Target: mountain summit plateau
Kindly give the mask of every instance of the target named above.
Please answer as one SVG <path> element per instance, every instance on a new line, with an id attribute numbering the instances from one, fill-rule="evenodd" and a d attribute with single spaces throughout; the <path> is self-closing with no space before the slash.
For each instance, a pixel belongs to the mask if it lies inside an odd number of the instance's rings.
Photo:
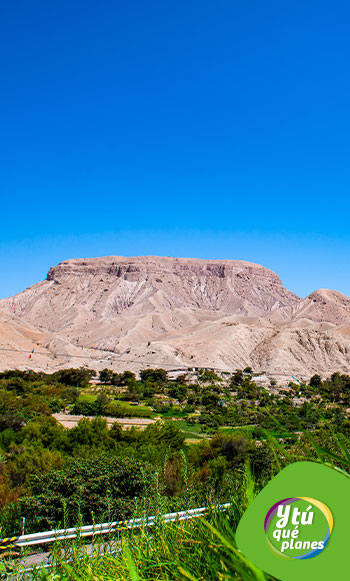
<path id="1" fill-rule="evenodd" d="M 213 367 L 231 371 L 249 365 L 255 370 L 265 370 L 271 373 L 311 375 L 316 372 L 326 374 L 336 370 L 350 372 L 350 298 L 336 291 L 320 289 L 303 300 L 284 287 L 277 274 L 257 264 L 235 260 L 210 260 L 164 257 L 110 257 L 67 260 L 50 269 L 46 279 L 12 297 L 0 300 L 0 368 L 18 367 L 49 371 L 64 367 L 87 365 L 93 368 L 133 369 L 138 370 L 146 366 L 172 368 Z"/>

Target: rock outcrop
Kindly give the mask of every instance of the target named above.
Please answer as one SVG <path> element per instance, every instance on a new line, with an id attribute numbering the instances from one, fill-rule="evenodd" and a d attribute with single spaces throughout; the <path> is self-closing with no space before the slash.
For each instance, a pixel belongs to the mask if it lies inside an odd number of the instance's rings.
<path id="1" fill-rule="evenodd" d="M 12 351 L 2 351 L 0 367 L 15 366 L 47 369 L 84 364 L 98 369 L 107 365 L 116 369 L 127 368 L 138 369 L 147 365 L 172 367 L 205 366 L 232 370 L 249 364 L 255 369 L 290 374 L 328 373 L 337 370 L 350 371 L 350 298 L 335 291 L 319 290 L 302 300 L 284 287 L 277 274 L 259 265 L 247 262 L 230 260 L 208 260 L 162 257 L 142 257 L 128 258 L 115 256 L 101 258 L 68 260 L 51 269 L 45 280 L 12 297 L 0 301 L 0 348 L 11 347 Z M 26 338 L 35 344 L 29 361 L 23 353 L 23 340 L 12 336 L 19 323 L 26 328 Z"/>

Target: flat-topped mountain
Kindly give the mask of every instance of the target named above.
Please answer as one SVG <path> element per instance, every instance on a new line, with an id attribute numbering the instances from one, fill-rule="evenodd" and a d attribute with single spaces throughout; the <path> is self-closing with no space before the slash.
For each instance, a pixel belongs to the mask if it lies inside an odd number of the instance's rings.
<path id="1" fill-rule="evenodd" d="M 250 365 L 254 368 L 283 373 L 311 373 L 318 371 L 350 370 L 350 298 L 335 291 L 319 290 L 303 300 L 285 288 L 277 274 L 257 264 L 235 260 L 208 260 L 149 256 L 130 258 L 114 256 L 100 258 L 67 260 L 50 269 L 46 279 L 14 296 L 0 301 L 0 347 L 16 349 L 16 342 L 7 328 L 15 329 L 19 322 L 27 329 L 27 340 L 33 332 L 34 350 L 30 357 L 22 353 L 7 355 L 4 350 L 0 367 L 12 366 L 15 358 L 20 366 L 52 369 L 58 366 L 77 366 L 85 363 L 96 368 L 106 367 L 106 359 L 113 368 L 140 368 L 147 364 L 159 366 L 204 366 L 230 369 Z M 18 336 L 18 349 L 24 341 Z"/>
<path id="2" fill-rule="evenodd" d="M 279 277 L 270 270 L 248 262 L 228 260 L 222 261 L 177 258 L 147 257 L 126 258 L 120 257 L 105 257 L 103 258 L 68 260 L 49 270 L 46 280 L 3 302 L 13 313 L 35 323 L 41 324 L 55 331 L 63 329 L 84 315 L 87 320 L 110 319 L 127 312 L 138 315 L 182 309 L 189 311 L 205 310 L 247 316 L 263 316 L 281 307 L 298 304 L 298 297 L 283 287 Z"/>

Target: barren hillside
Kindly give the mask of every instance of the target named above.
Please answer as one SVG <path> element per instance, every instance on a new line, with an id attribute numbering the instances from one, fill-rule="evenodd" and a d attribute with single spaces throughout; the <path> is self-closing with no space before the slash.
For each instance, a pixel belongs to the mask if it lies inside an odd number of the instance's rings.
<path id="1" fill-rule="evenodd" d="M 160 366 L 204 366 L 230 369 L 250 365 L 255 369 L 289 373 L 311 374 L 317 371 L 327 373 L 336 370 L 350 371 L 350 298 L 335 291 L 319 290 L 302 300 L 284 287 L 277 274 L 259 265 L 243 261 L 153 257 L 115 257 L 68 260 L 49 270 L 47 279 L 12 297 L 0 301 L 0 346 L 14 351 L 2 351 L 0 368 L 17 366 L 47 369 L 85 364 L 98 369 L 107 365 L 117 369 L 126 368 L 138 369 L 148 364 Z M 20 353 L 34 350 L 32 354 Z"/>

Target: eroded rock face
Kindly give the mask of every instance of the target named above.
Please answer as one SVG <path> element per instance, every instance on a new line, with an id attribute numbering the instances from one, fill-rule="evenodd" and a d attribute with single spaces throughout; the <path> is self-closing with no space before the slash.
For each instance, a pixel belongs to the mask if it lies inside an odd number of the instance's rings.
<path id="1" fill-rule="evenodd" d="M 50 269 L 47 279 L 8 299 L 0 300 L 0 315 L 6 313 L 41 333 L 44 347 L 53 357 L 43 356 L 47 367 L 88 364 L 96 368 L 104 367 L 106 354 L 111 354 L 111 366 L 138 369 L 147 363 L 153 365 L 209 366 L 230 369 L 250 365 L 255 368 L 290 373 L 327 372 L 336 369 L 350 371 L 350 298 L 335 291 L 321 290 L 302 300 L 283 286 L 278 275 L 259 265 L 243 261 L 153 257 L 139 257 L 129 258 L 114 256 L 101 258 L 68 260 Z M 6 333 L 0 334 L 0 344 L 6 344 Z M 35 367 L 36 357 L 32 356 L 30 366 Z M 19 365 L 24 365 L 22 355 L 18 355 Z M 1 365 L 6 367 L 6 355 Z"/>
<path id="2" fill-rule="evenodd" d="M 48 272 L 47 280 L 61 285 L 68 290 L 72 290 L 76 293 L 84 292 L 88 283 L 90 297 L 101 315 L 112 316 L 126 310 L 134 310 L 139 305 L 141 311 L 169 310 L 175 308 L 204 309 L 223 312 L 229 314 L 241 313 L 247 315 L 265 314 L 278 308 L 295 304 L 298 300 L 295 295 L 283 287 L 278 276 L 270 270 L 251 263 L 239 261 L 217 261 L 155 257 L 128 258 L 118 257 L 107 257 L 98 259 L 65 261 Z"/>

